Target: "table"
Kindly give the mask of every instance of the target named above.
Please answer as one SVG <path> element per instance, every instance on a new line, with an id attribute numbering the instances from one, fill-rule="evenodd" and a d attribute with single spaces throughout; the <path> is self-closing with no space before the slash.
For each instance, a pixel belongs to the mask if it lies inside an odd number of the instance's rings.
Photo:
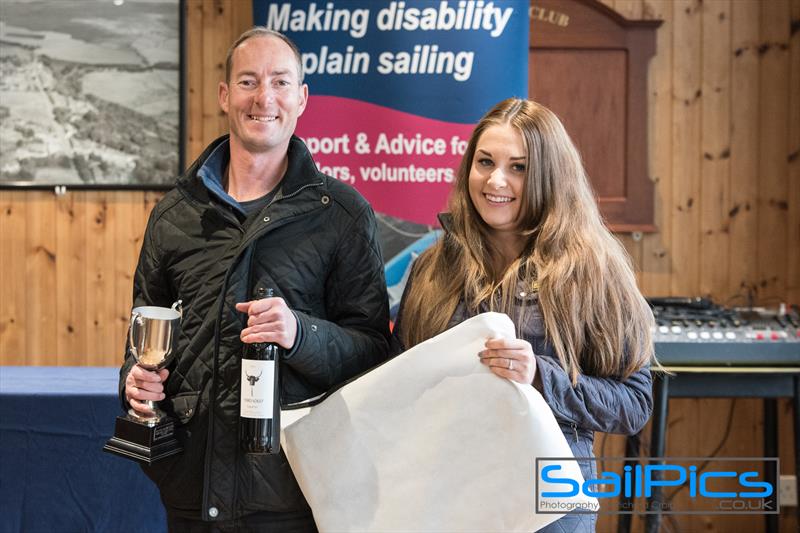
<path id="1" fill-rule="evenodd" d="M 0 532 L 102 532 L 106 533 L 144 531 L 156 533 L 166 531 L 166 517 L 156 487 L 143 473 L 137 463 L 103 452 L 103 445 L 113 432 L 116 416 L 122 414 L 118 393 L 118 369 L 94 367 L 17 367 L 1 366 L 0 374 Z"/>
<path id="2" fill-rule="evenodd" d="M 777 410 L 776 399 L 782 397 L 793 398 L 794 424 L 795 473 L 800 489 L 800 367 L 736 367 L 676 366 L 666 367 L 672 375 L 662 375 L 654 380 L 652 427 L 650 457 L 664 457 L 668 415 L 668 402 L 670 398 L 724 398 L 747 397 L 764 399 L 764 457 L 778 457 Z M 658 533 L 660 524 L 660 513 L 646 515 L 645 532 Z M 778 514 L 765 515 L 765 531 L 774 532 L 778 530 Z M 619 515 L 618 532 L 627 532 L 630 528 L 630 515 Z M 638 455 L 638 438 L 628 439 L 627 456 Z M 660 490 L 654 490 L 651 502 L 659 502 L 661 497 Z M 776 483 L 776 479 L 767 478 L 769 482 Z"/>

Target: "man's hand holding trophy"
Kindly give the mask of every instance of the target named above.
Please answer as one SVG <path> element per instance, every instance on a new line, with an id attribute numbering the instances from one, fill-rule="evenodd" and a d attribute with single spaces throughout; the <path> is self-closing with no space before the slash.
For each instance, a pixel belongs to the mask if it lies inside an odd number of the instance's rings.
<path id="1" fill-rule="evenodd" d="M 117 417 L 114 436 L 104 446 L 103 450 L 125 457 L 150 464 L 158 460 L 181 452 L 182 448 L 175 434 L 175 421 L 159 408 L 155 400 L 145 400 L 147 413 L 130 408 L 126 416 Z M 159 372 L 170 364 L 176 355 L 174 350 L 175 342 L 179 333 L 182 314 L 181 300 L 177 300 L 171 308 L 152 306 L 137 307 L 132 310 L 129 333 L 129 348 L 138 366 L 148 371 Z"/>

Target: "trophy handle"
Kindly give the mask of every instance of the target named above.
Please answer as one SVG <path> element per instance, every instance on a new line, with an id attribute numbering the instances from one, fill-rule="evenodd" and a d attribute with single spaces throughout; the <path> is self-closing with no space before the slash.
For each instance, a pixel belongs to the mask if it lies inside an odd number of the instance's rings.
<path id="1" fill-rule="evenodd" d="M 136 359 L 138 360 L 136 345 L 134 339 L 134 325 L 137 324 L 140 326 L 143 324 L 141 314 L 136 312 L 132 312 L 131 317 L 129 328 L 129 339 L 130 349 Z"/>
<path id="2" fill-rule="evenodd" d="M 182 300 L 177 300 L 172 306 L 171 308 L 179 313 L 181 320 L 182 318 Z"/>

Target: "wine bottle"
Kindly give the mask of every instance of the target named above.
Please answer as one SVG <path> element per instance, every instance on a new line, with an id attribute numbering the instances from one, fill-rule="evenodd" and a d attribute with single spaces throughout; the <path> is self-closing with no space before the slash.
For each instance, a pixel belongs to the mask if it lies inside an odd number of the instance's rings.
<path id="1" fill-rule="evenodd" d="M 265 454 L 280 453 L 280 406 L 279 363 L 282 350 L 276 343 L 253 343 L 244 345 L 241 362 L 240 399 L 240 440 L 246 453 Z M 255 292 L 255 299 L 273 297 L 273 290 L 260 287 Z"/>

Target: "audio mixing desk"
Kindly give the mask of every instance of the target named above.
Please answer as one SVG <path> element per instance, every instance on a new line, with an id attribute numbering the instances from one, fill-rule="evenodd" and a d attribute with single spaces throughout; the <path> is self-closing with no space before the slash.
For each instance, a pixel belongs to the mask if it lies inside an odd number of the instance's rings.
<path id="1" fill-rule="evenodd" d="M 699 298 L 651 298 L 650 301 L 656 321 L 654 339 L 656 355 L 660 363 L 665 366 L 800 366 L 800 316 L 796 309 L 771 311 L 761 308 L 726 308 L 715 305 L 710 300 Z"/>

